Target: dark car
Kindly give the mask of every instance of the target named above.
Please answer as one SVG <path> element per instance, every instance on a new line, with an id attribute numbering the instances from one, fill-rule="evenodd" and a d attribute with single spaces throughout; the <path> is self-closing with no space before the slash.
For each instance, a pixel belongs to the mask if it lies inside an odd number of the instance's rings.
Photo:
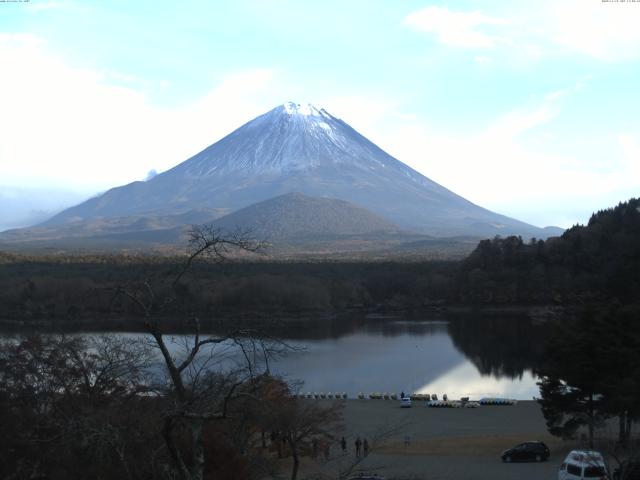
<path id="1" fill-rule="evenodd" d="M 516 445 L 516 446 L 503 452 L 501 456 L 503 462 L 515 462 L 534 461 L 539 462 L 547 460 L 550 456 L 550 452 L 547 446 L 543 442 L 535 441 L 531 441 Z"/>

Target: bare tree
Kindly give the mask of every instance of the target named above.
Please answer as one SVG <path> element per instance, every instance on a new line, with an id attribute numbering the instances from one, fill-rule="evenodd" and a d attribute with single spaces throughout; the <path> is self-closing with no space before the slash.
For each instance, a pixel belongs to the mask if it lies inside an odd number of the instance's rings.
<path id="1" fill-rule="evenodd" d="M 148 402 L 142 407 L 138 394 L 144 386 L 145 367 L 148 362 L 148 351 L 139 345 L 134 348 L 124 338 L 45 336 L 37 335 L 3 343 L 0 349 L 0 424 L 3 428 L 0 450 L 0 478 L 35 478 L 44 473 L 58 472 L 58 477 L 74 477 L 77 472 L 90 477 L 95 471 L 121 478 L 136 478 L 147 473 L 152 462 L 145 462 L 139 454 L 139 445 L 150 445 L 151 433 L 140 428 L 146 413 L 150 410 Z"/>
<path id="2" fill-rule="evenodd" d="M 287 348 L 284 343 L 260 337 L 254 329 L 236 329 L 222 335 L 202 335 L 199 317 L 191 315 L 189 321 L 192 328 L 192 337 L 183 343 L 183 355 L 179 357 L 172 355 L 163 330 L 160 314 L 184 294 L 186 289 L 184 280 L 196 262 L 203 260 L 211 262 L 221 262 L 234 253 L 254 253 L 263 250 L 264 244 L 250 240 L 248 232 L 238 231 L 232 234 L 226 234 L 210 226 L 193 227 L 189 235 L 189 255 L 171 280 L 168 294 L 160 296 L 156 292 L 160 287 L 146 280 L 134 285 L 115 287 L 115 297 L 123 296 L 129 299 L 137 308 L 142 317 L 144 328 L 152 336 L 155 347 L 160 351 L 169 379 L 165 393 L 170 402 L 164 416 L 162 434 L 176 472 L 183 480 L 201 480 L 204 474 L 205 458 L 203 427 L 207 422 L 228 418 L 230 401 L 253 393 L 246 388 L 248 380 L 256 375 L 255 367 L 260 358 L 264 359 Z M 231 345 L 244 361 L 244 366 L 225 373 L 211 368 Z M 180 448 L 177 434 L 180 427 L 186 427 L 189 433 L 191 446 L 187 454 Z"/>
<path id="3" fill-rule="evenodd" d="M 281 398 L 277 406 L 272 409 L 272 426 L 278 430 L 278 438 L 285 441 L 291 452 L 292 462 L 291 480 L 297 480 L 301 457 L 317 453 L 317 445 L 335 441 L 335 435 L 342 427 L 343 410 L 344 404 L 338 400 L 328 405 L 322 405 L 319 401 L 299 399 L 292 395 L 288 394 Z M 312 451 L 314 442 L 316 443 L 316 452 Z"/>

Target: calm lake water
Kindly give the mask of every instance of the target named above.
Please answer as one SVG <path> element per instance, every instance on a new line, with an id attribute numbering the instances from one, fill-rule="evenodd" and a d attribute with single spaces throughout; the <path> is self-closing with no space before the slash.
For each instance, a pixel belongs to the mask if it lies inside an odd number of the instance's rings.
<path id="1" fill-rule="evenodd" d="M 518 399 L 531 399 L 539 394 L 535 378 L 529 369 L 513 376 L 494 372 L 484 373 L 455 345 L 450 333 L 449 324 L 445 322 L 424 320 L 418 321 L 387 320 L 370 324 L 365 328 L 334 338 L 307 340 L 299 339 L 296 343 L 307 349 L 302 353 L 295 353 L 279 360 L 270 368 L 291 380 L 298 379 L 304 381 L 301 392 L 347 392 L 351 398 L 359 392 L 393 392 L 436 393 L 440 399 L 445 392 L 451 399 L 466 396 L 476 399 L 489 396 L 505 396 Z"/>
<path id="2" fill-rule="evenodd" d="M 359 393 L 381 392 L 436 393 L 440 399 L 445 392 L 451 399 L 468 396 L 474 399 L 491 396 L 527 399 L 538 396 L 537 379 L 531 372 L 540 346 L 536 329 L 525 319 L 472 319 L 447 321 L 423 319 L 411 320 L 372 318 L 358 319 L 334 319 L 318 328 L 301 328 L 294 332 L 288 331 L 286 341 L 303 349 L 269 361 L 269 370 L 289 380 L 302 382 L 300 392 L 345 392 L 352 398 Z M 228 368 L 241 359 L 239 349 L 224 345 L 216 347 L 218 361 L 216 368 Z M 181 347 L 190 337 L 182 335 L 169 335 L 170 348 L 177 357 L 183 351 Z M 101 333 L 97 335 L 124 335 L 131 338 L 144 339 L 147 335 L 139 333 L 114 334 Z"/>

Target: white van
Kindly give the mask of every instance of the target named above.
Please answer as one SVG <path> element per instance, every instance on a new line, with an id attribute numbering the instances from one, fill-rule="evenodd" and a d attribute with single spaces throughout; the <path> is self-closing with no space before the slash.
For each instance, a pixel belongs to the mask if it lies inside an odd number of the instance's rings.
<path id="1" fill-rule="evenodd" d="M 610 480 L 609 470 L 603 456 L 600 452 L 595 451 L 577 450 L 573 450 L 567 455 L 560 468 L 558 475 L 558 480 Z"/>

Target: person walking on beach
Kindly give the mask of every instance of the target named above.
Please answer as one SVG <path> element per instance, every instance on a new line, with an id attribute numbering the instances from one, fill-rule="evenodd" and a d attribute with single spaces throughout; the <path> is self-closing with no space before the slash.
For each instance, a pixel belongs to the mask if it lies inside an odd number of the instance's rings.
<path id="1" fill-rule="evenodd" d="M 347 444 L 345 439 L 344 436 L 343 436 L 340 441 L 340 443 L 343 455 L 344 454 L 346 454 L 347 450 Z"/>
<path id="2" fill-rule="evenodd" d="M 369 450 L 369 445 L 367 439 L 365 438 L 363 442 L 363 456 L 366 457 L 368 456 Z"/>
<path id="3" fill-rule="evenodd" d="M 362 442 L 359 436 L 358 436 L 355 441 L 354 444 L 355 442 L 356 457 L 359 458 L 361 453 L 361 448 Z"/>
<path id="4" fill-rule="evenodd" d="M 404 436 L 404 445 L 405 447 L 409 447 L 411 443 L 411 438 L 408 434 Z"/>

